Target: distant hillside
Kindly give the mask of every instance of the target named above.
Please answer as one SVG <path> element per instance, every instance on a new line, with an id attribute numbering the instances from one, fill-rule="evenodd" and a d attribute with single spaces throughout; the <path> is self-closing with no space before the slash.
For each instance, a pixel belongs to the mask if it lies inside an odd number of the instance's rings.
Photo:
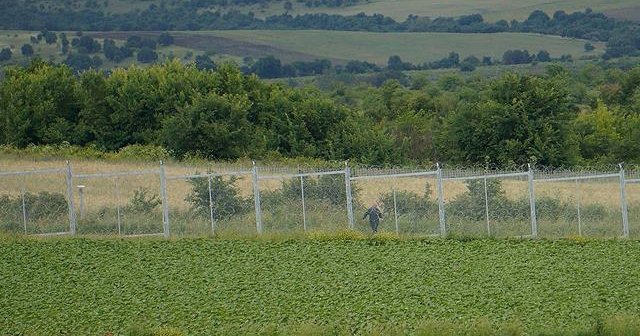
<path id="1" fill-rule="evenodd" d="M 202 0 L 198 1 L 189 1 L 190 6 L 224 11 L 237 10 L 254 13 L 260 17 L 281 14 L 286 12 L 293 15 L 309 13 L 325 13 L 351 15 L 363 12 L 369 14 L 379 13 L 401 21 L 410 15 L 433 17 L 446 16 L 446 17 L 481 13 L 488 21 L 524 19 L 534 10 L 539 9 L 551 14 L 557 10 L 572 11 L 583 10 L 588 7 L 613 17 L 640 21 L 640 4 L 635 0 L 562 0 L 558 1 L 536 0 L 449 0 L 443 1 L 421 0 L 284 0 Z M 33 0 L 31 1 L 22 1 L 25 5 L 52 11 L 67 9 L 78 11 L 87 10 L 100 10 L 108 13 L 119 14 L 148 8 L 150 6 L 162 6 L 162 0 Z M 172 2 L 164 1 L 165 6 L 171 6 Z M 290 7 L 285 3 L 290 2 Z"/>
<path id="2" fill-rule="evenodd" d="M 553 56 L 559 57 L 564 54 L 570 54 L 575 58 L 601 54 L 604 48 L 604 43 L 596 43 L 596 51 L 584 52 L 585 41 L 537 34 L 511 33 L 481 34 L 431 33 L 387 33 L 324 31 L 290 31 L 286 32 L 269 30 L 252 31 L 240 30 L 234 31 L 191 32 L 176 32 L 176 44 L 182 47 L 198 49 L 210 49 L 223 54 L 258 57 L 271 54 L 286 61 L 305 60 L 312 58 L 324 58 L 336 61 L 362 60 L 385 65 L 390 55 L 399 55 L 404 60 L 414 63 L 419 63 L 441 59 L 452 51 L 456 51 L 463 57 L 474 55 L 478 57 L 489 56 L 495 59 L 500 59 L 505 51 L 511 49 L 523 49 L 532 52 L 546 50 Z"/>
<path id="3" fill-rule="evenodd" d="M 347 15 L 353 15 L 363 12 L 367 14 L 380 14 L 391 17 L 397 20 L 404 20 L 410 15 L 415 15 L 429 17 L 453 17 L 478 13 L 482 14 L 487 20 L 493 22 L 503 19 L 509 20 L 513 19 L 520 20 L 526 19 L 530 12 L 537 9 L 542 10 L 550 15 L 560 9 L 568 12 L 579 11 L 589 8 L 616 18 L 640 21 L 640 4 L 635 0 L 564 0 L 558 1 L 536 0 L 448 0 L 444 1 L 422 0 L 375 0 L 361 1 L 357 4 L 349 6 L 333 7 L 308 7 L 305 2 L 291 1 L 292 9 L 285 11 L 285 1 L 268 1 L 261 4 L 242 6 L 223 7 L 215 6 L 216 9 L 236 9 L 246 12 L 250 11 L 261 17 L 281 14 L 286 12 L 292 15 L 311 13 L 323 13 Z"/>

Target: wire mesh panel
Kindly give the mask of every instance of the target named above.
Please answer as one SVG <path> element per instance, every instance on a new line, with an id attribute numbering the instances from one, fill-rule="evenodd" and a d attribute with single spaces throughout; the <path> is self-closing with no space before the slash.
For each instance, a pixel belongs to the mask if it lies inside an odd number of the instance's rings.
<path id="1" fill-rule="evenodd" d="M 382 212 L 383 220 L 379 222 L 377 230 L 383 232 L 392 232 L 409 235 L 436 235 L 440 233 L 436 189 L 436 172 L 411 173 L 395 171 L 385 171 L 381 170 L 376 172 L 369 170 L 358 172 L 369 174 L 355 177 L 352 185 L 355 186 L 354 206 L 358 229 L 370 232 L 376 225 L 376 217 L 371 218 L 370 213 L 375 206 Z"/>
<path id="2" fill-rule="evenodd" d="M 516 173 L 501 173 L 497 174 L 487 173 L 483 175 L 468 175 L 455 173 L 445 177 L 443 183 L 446 220 L 448 232 L 454 235 L 471 236 L 496 236 L 501 237 L 510 236 L 517 237 L 528 236 L 532 235 L 530 212 L 528 174 L 521 172 Z"/>
<path id="3" fill-rule="evenodd" d="M 87 176 L 79 175 L 74 178 L 74 204 L 76 208 L 77 234 L 122 234 L 123 209 L 126 205 L 123 199 L 121 188 L 123 183 L 118 176 Z"/>
<path id="4" fill-rule="evenodd" d="M 160 185 L 160 176 L 158 170 L 148 170 L 148 171 L 114 173 L 103 174 L 79 175 L 74 176 L 74 190 L 78 233 L 85 234 L 111 234 L 132 235 L 163 234 L 162 205 Z"/>
<path id="5" fill-rule="evenodd" d="M 251 180 L 251 176 L 246 174 L 223 174 L 208 173 L 177 177 L 169 177 L 167 183 L 169 206 L 170 229 L 171 235 L 199 235 L 222 234 L 241 234 L 256 233 Z"/>
<path id="6" fill-rule="evenodd" d="M 286 232 L 303 231 L 304 227 L 303 206 L 300 181 L 299 176 L 291 175 L 262 175 L 259 180 L 260 199 L 261 205 L 262 222 L 264 232 Z"/>
<path id="7" fill-rule="evenodd" d="M 618 237 L 623 235 L 622 222 L 620 179 L 619 174 L 599 174 L 601 175 L 564 177 L 547 177 L 536 182 L 537 211 L 540 223 L 540 231 L 544 236 L 555 237 L 580 236 L 595 237 Z"/>
<path id="8" fill-rule="evenodd" d="M 2 175 L 0 178 L 0 231 L 7 233 L 26 233 L 27 231 L 25 211 L 24 213 L 25 200 L 24 196 L 25 190 L 24 175 Z"/>
<path id="9" fill-rule="evenodd" d="M 628 212 L 629 224 L 629 233 L 631 238 L 637 239 L 640 235 L 640 172 L 636 171 L 631 171 L 628 175 L 626 186 L 626 196 Z"/>
<path id="10" fill-rule="evenodd" d="M 57 170 L 49 172 L 41 172 L 24 175 L 20 178 L 20 185 L 19 189 L 21 198 L 23 214 L 23 220 L 27 234 L 51 234 L 70 233 L 69 210 L 69 205 L 67 195 L 67 188 L 66 175 L 64 170 Z M 19 202 L 16 198 L 15 202 Z"/>
<path id="11" fill-rule="evenodd" d="M 346 184 L 344 171 L 335 173 L 302 175 L 298 176 L 300 196 L 301 209 L 303 217 L 302 220 L 304 230 L 324 231 L 336 231 L 348 229 Z"/>
<path id="12" fill-rule="evenodd" d="M 581 213 L 581 199 L 584 193 L 583 181 L 579 179 L 571 179 L 556 181 L 543 179 L 535 182 L 537 221 L 538 219 L 539 234 L 541 237 L 556 238 L 563 237 L 580 236 L 584 234 L 582 226 Z"/>

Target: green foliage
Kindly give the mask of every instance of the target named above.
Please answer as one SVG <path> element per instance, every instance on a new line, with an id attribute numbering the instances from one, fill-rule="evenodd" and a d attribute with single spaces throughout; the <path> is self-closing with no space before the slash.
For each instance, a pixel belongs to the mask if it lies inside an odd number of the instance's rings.
<path id="1" fill-rule="evenodd" d="M 251 210 L 252 198 L 245 198 L 240 195 L 237 184 L 238 180 L 238 176 L 232 176 L 227 179 L 220 176 L 212 176 L 209 182 L 209 178 L 194 178 L 189 180 L 192 189 L 185 201 L 191 205 L 191 211 L 202 217 L 209 218 L 211 215 L 217 221 L 230 218 L 233 216 L 239 216 Z"/>
<path id="2" fill-rule="evenodd" d="M 388 209 L 387 212 L 391 214 L 391 210 L 396 209 L 399 215 L 408 216 L 413 220 L 426 217 L 438 211 L 438 206 L 436 202 L 431 199 L 431 186 L 427 184 L 423 195 L 419 195 L 413 192 L 407 191 L 396 191 L 395 200 L 393 191 L 388 192 L 380 195 L 378 202 L 384 209 Z"/>
<path id="3" fill-rule="evenodd" d="M 162 202 L 158 195 L 154 193 L 150 193 L 148 189 L 143 187 L 134 190 L 134 194 L 125 207 L 125 211 L 135 213 L 146 214 L 150 213 L 156 209 Z"/>
<path id="4" fill-rule="evenodd" d="M 451 240 L 404 240 L 388 236 L 370 238 L 354 236 L 337 239 L 277 239 L 237 240 L 189 239 L 170 240 L 152 239 L 127 240 L 117 239 L 55 239 L 51 240 L 4 238 L 0 242 L 0 270 L 8 276 L 0 276 L 0 305 L 13 307 L 4 312 L 3 332 L 9 334 L 59 334 L 178 335 L 247 334 L 274 333 L 283 335 L 314 334 L 351 335 L 355 334 L 448 335 L 636 335 L 639 327 L 637 313 L 639 298 L 634 294 L 639 286 L 637 259 L 640 255 L 637 241 L 571 241 Z M 73 307 L 74 318 L 56 313 L 61 305 Z M 76 290 L 80 282 L 84 290 Z M 575 288 L 582 288 L 577 297 Z"/>
<path id="5" fill-rule="evenodd" d="M 25 192 L 24 195 L 8 195 L 0 194 L 0 228 L 6 232 L 23 232 L 23 221 L 24 219 L 33 224 L 33 223 L 50 221 L 54 218 L 58 218 L 66 215 L 68 210 L 67 200 L 63 194 L 43 191 L 36 194 L 29 192 Z M 23 209 L 26 214 L 26 218 L 23 217 Z"/>
<path id="6" fill-rule="evenodd" d="M 511 167 L 526 163 L 555 166 L 640 160 L 638 136 L 640 128 L 640 71 L 617 72 L 593 66 L 575 76 L 560 65 L 549 66 L 545 75 L 506 74 L 494 80 L 445 73 L 433 84 L 418 75 L 412 89 L 405 87 L 408 77 L 397 80 L 387 72 L 378 73 L 380 88 L 338 85 L 328 94 L 312 88 L 296 89 L 261 81 L 254 76 L 246 76 L 234 65 L 222 64 L 213 71 L 200 71 L 193 65 L 182 65 L 178 61 L 142 68 L 118 69 L 109 74 L 88 70 L 75 77 L 67 66 L 53 66 L 35 60 L 28 68 L 10 68 L 0 86 L 0 144 L 18 148 L 34 145 L 54 145 L 63 152 L 80 152 L 67 144 L 86 146 L 87 152 L 106 157 L 120 150 L 123 157 L 137 155 L 156 159 L 170 156 L 180 159 L 194 157 L 218 160 L 288 158 L 311 158 L 323 160 L 351 160 L 364 164 L 391 165 L 440 162 L 469 164 L 486 163 Z M 478 63 L 478 59 L 466 59 L 470 63 Z"/>
<path id="7" fill-rule="evenodd" d="M 447 129 L 441 134 L 447 139 L 442 139 L 447 145 L 440 149 L 458 161 L 481 162 L 488 160 L 492 163 L 504 166 L 534 162 L 550 166 L 570 165 L 576 162 L 577 151 L 570 140 L 569 121 L 574 117 L 574 111 L 570 103 L 565 83 L 561 79 L 524 76 L 510 74 L 492 83 L 491 87 L 480 102 L 473 102 L 463 105 L 460 110 L 449 116 L 446 125 Z"/>

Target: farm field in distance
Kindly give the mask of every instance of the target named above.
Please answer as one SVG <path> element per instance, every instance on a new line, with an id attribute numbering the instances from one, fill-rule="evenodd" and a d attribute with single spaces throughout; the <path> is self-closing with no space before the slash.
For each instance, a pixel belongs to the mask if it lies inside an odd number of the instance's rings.
<path id="1" fill-rule="evenodd" d="M 512 49 L 524 49 L 534 54 L 541 50 L 547 50 L 554 58 L 569 53 L 576 59 L 585 56 L 590 57 L 600 55 L 604 52 L 604 44 L 592 42 L 596 48 L 593 52 L 585 52 L 583 48 L 585 41 L 537 34 L 515 33 L 480 34 L 432 33 L 388 33 L 302 30 L 294 31 L 260 30 L 237 30 L 235 31 L 215 31 L 171 32 L 175 39 L 175 45 L 158 48 L 159 62 L 175 57 L 185 62 L 192 62 L 195 56 L 204 53 L 213 53 L 215 62 L 232 59 L 241 64 L 244 56 L 256 58 L 272 55 L 287 63 L 298 61 L 311 61 L 317 59 L 328 59 L 337 64 L 343 64 L 351 60 L 361 60 L 385 65 L 390 55 L 398 54 L 403 60 L 418 64 L 437 60 L 447 56 L 452 51 L 458 52 L 462 58 L 472 55 L 477 57 L 490 56 L 495 60 L 500 60 L 504 51 Z M 0 48 L 10 47 L 13 51 L 15 61 L 28 61 L 20 52 L 21 45 L 29 42 L 29 37 L 38 33 L 22 31 L 0 31 Z M 49 45 L 43 42 L 34 45 L 35 55 L 47 61 L 63 62 L 66 56 L 61 54 L 59 43 Z M 155 38 L 160 33 L 140 32 L 86 32 L 101 41 L 104 37 L 113 38 L 121 46 L 129 36 L 135 35 Z M 134 55 L 117 64 L 105 59 L 101 68 L 126 67 L 133 64 L 144 65 L 137 62 Z M 73 32 L 66 32 L 69 39 L 75 36 Z"/>
<path id="2" fill-rule="evenodd" d="M 479 34 L 435 33 L 387 33 L 365 32 L 300 30 L 231 30 L 229 31 L 213 31 L 171 32 L 175 37 L 175 44 L 181 47 L 200 50 L 211 50 L 224 55 L 262 57 L 272 54 L 285 62 L 323 58 L 329 59 L 335 62 L 344 63 L 350 60 L 362 60 L 385 65 L 390 55 L 398 54 L 403 60 L 415 63 L 420 63 L 437 60 L 447 56 L 452 51 L 458 52 L 463 57 L 474 55 L 478 57 L 489 56 L 499 60 L 507 49 L 524 49 L 536 54 L 539 50 L 547 50 L 554 58 L 569 53 L 575 58 L 599 55 L 604 51 L 604 43 L 594 43 L 596 50 L 589 52 L 583 51 L 585 41 L 538 34 L 512 33 Z M 144 34 L 132 32 L 115 32 L 111 33 L 91 33 L 97 36 L 107 36 L 125 39 L 127 35 Z"/>
<path id="3" fill-rule="evenodd" d="M 175 328 L 189 335 L 262 333 L 273 334 L 280 328 L 296 325 L 299 334 L 335 334 L 404 334 L 413 332 L 428 323 L 468 326 L 479 322 L 498 328 L 505 326 L 531 334 L 550 332 L 561 334 L 590 329 L 600 318 L 637 315 L 640 311 L 640 270 L 636 261 L 640 256 L 640 243 L 636 241 L 414 240 L 395 240 L 390 237 L 342 239 L 316 236 L 311 238 L 238 240 L 192 239 L 175 240 L 69 239 L 40 240 L 4 237 L 0 244 L 0 306 L 5 311 L 0 321 L 3 332 L 9 334 L 120 334 L 133 326 Z"/>

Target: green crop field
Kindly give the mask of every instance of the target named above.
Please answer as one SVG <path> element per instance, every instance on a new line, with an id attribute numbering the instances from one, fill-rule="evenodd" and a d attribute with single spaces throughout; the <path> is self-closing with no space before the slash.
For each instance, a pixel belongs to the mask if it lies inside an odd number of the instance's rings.
<path id="1" fill-rule="evenodd" d="M 354 6 L 337 8 L 320 7 L 316 8 L 310 8 L 301 3 L 291 1 L 294 7 L 288 14 L 321 13 L 352 15 L 362 12 L 369 14 L 377 13 L 392 17 L 397 20 L 405 20 L 410 14 L 415 15 L 432 17 L 447 16 L 457 16 L 478 13 L 482 14 L 488 22 L 503 19 L 509 20 L 514 19 L 523 20 L 533 11 L 539 9 L 551 14 L 558 10 L 564 10 L 568 12 L 581 11 L 587 8 L 634 20 L 640 19 L 640 15 L 637 10 L 638 2 L 634 0 L 566 0 L 556 1 L 534 0 L 516 0 L 512 1 L 504 0 L 477 0 L 473 1 L 457 0 L 434 1 L 412 0 L 370 0 Z M 259 6 L 252 6 L 244 8 L 245 11 L 252 11 L 260 16 L 266 16 L 283 13 L 283 1 Z M 634 15 L 624 15 L 634 8 Z"/>
<path id="2" fill-rule="evenodd" d="M 352 333 L 407 334 L 434 324 L 457 328 L 477 324 L 514 329 L 531 334 L 547 331 L 563 334 L 589 328 L 598 320 L 613 316 L 637 316 L 640 312 L 640 268 L 637 261 L 640 256 L 640 242 L 634 241 L 396 240 L 389 236 L 361 238 L 343 233 L 343 239 L 324 237 L 289 239 L 277 238 L 237 240 L 192 239 L 174 240 L 67 239 L 42 240 L 5 237 L 0 241 L 0 328 L 2 334 L 15 335 L 68 334 L 100 335 L 121 334 L 133 326 L 175 328 L 190 335 L 233 334 L 291 334 L 348 334 Z"/>
<path id="3" fill-rule="evenodd" d="M 449 52 L 456 51 L 463 57 L 474 55 L 478 57 L 489 56 L 500 59 L 505 51 L 511 49 L 525 49 L 536 54 L 540 50 L 548 50 L 553 57 L 558 57 L 563 54 L 570 54 L 577 58 L 582 56 L 599 55 L 604 51 L 604 45 L 596 42 L 596 50 L 589 53 L 584 52 L 584 41 L 544 35 L 516 33 L 478 34 L 436 33 L 385 33 L 305 30 L 301 31 L 247 30 L 229 31 L 187 32 L 174 32 L 176 45 L 187 48 L 203 50 L 210 50 L 227 55 L 260 57 L 271 54 L 287 62 L 320 58 L 327 58 L 335 61 L 364 60 L 381 64 L 386 64 L 388 57 L 395 54 L 401 56 L 403 60 L 418 63 L 440 59 L 447 56 Z M 128 33 L 116 32 L 112 33 L 98 33 L 97 36 L 113 36 L 122 37 Z"/>

